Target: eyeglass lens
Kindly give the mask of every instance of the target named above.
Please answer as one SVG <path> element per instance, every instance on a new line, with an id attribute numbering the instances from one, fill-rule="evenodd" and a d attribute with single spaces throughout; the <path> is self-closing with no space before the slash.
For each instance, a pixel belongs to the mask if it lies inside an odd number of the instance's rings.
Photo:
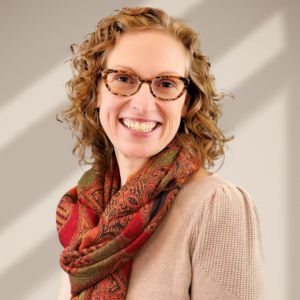
<path id="1" fill-rule="evenodd" d="M 107 74 L 107 83 L 111 91 L 116 94 L 125 95 L 131 95 L 137 92 L 139 88 L 140 82 L 138 77 L 132 74 L 123 73 L 119 72 L 112 72 Z M 170 76 L 162 76 L 153 79 L 151 84 L 152 92 L 158 97 L 164 99 L 170 99 L 177 98 L 183 90 L 185 86 L 183 81 L 178 78 Z"/>

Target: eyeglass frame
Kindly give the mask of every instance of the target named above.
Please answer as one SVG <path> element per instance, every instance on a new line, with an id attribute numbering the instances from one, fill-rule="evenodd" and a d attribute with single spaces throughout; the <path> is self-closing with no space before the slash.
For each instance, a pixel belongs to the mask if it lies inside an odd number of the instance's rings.
<path id="1" fill-rule="evenodd" d="M 131 96 L 137 93 L 140 89 L 143 83 L 147 83 L 149 86 L 150 91 L 153 96 L 154 97 L 162 101 L 172 101 L 176 100 L 182 96 L 187 89 L 190 82 L 190 79 L 182 76 L 176 75 L 168 75 L 156 76 L 151 79 L 141 79 L 139 76 L 132 72 L 128 71 L 112 69 L 102 69 L 104 70 L 100 70 L 101 78 L 103 78 L 106 87 L 111 93 L 115 95 L 124 97 Z M 152 89 L 152 81 L 156 79 L 160 79 L 161 78 L 174 78 L 179 79 L 183 81 L 184 85 L 182 90 L 177 97 L 170 99 L 165 99 L 161 98 L 156 95 L 155 94 Z M 108 83 L 107 77 L 109 73 L 118 73 L 132 75 L 136 77 L 138 79 L 139 83 L 137 89 L 134 93 L 128 94 L 122 94 L 113 92 L 110 87 Z"/>

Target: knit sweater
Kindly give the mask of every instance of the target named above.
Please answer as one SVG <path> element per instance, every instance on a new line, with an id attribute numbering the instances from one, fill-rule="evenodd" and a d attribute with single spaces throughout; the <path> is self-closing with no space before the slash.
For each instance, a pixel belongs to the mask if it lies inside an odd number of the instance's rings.
<path id="1" fill-rule="evenodd" d="M 245 190 L 231 183 L 215 173 L 200 179 L 197 172 L 186 182 L 169 209 L 160 226 L 134 258 L 127 296 L 127 300 L 218 300 L 236 300 L 240 299 L 251 300 L 264 299 L 264 256 L 261 223 L 255 202 Z"/>

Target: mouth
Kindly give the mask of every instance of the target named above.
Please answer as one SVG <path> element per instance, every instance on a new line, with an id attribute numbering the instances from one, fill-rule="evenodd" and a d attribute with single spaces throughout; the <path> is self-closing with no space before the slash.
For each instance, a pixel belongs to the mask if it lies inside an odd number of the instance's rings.
<path id="1" fill-rule="evenodd" d="M 147 133 L 152 132 L 162 125 L 162 123 L 154 121 L 141 122 L 139 121 L 134 121 L 130 119 L 124 118 L 119 119 L 119 120 L 122 125 L 131 130 L 136 132 Z"/>

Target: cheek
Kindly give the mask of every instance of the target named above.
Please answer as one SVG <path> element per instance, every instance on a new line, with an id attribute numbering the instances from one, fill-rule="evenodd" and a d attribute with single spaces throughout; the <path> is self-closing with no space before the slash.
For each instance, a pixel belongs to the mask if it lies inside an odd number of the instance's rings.
<path id="1" fill-rule="evenodd" d="M 172 122 L 179 123 L 181 119 L 182 115 L 183 106 L 184 102 L 183 100 L 179 100 L 179 102 L 175 103 L 166 103 L 168 104 L 164 109 L 165 112 L 168 117 L 168 119 L 172 120 Z"/>
<path id="2" fill-rule="evenodd" d="M 98 94 L 97 103 L 99 105 L 100 111 L 100 115 L 104 116 L 108 114 L 116 112 L 118 110 L 119 102 L 121 101 L 117 101 L 116 97 L 117 96 L 113 95 L 105 90 L 100 90 L 102 91 Z"/>
<path id="3" fill-rule="evenodd" d="M 113 98 L 114 96 L 114 95 L 110 93 L 104 85 L 104 83 L 101 83 L 99 86 L 99 88 L 97 96 L 97 104 L 101 111 L 101 108 L 106 109 L 104 108 L 109 107 L 110 104 L 113 103 L 110 98 Z"/>

